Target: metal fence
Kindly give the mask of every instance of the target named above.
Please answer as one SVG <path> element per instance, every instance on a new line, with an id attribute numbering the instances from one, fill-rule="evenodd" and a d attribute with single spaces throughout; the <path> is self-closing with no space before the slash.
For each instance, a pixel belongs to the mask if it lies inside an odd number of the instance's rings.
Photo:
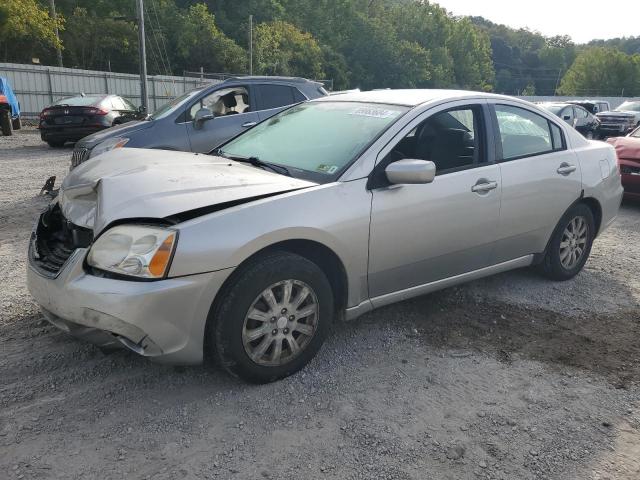
<path id="1" fill-rule="evenodd" d="M 119 73 L 23 64 L 0 63 L 0 76 L 7 77 L 21 105 L 22 114 L 26 119 L 37 117 L 42 109 L 61 97 L 83 93 L 90 94 L 118 94 L 130 100 L 136 105 L 141 105 L 139 75 Z M 157 76 L 148 76 L 149 110 L 152 111 L 180 94 L 204 83 L 216 83 L 221 80 L 188 76 Z"/>

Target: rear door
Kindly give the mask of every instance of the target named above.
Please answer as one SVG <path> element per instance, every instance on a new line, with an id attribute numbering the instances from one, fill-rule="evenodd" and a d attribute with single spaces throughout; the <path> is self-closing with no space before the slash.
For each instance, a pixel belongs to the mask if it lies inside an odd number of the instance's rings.
<path id="1" fill-rule="evenodd" d="M 580 165 L 574 152 L 569 150 L 562 130 L 558 125 L 539 114 L 520 105 L 504 103 L 492 105 L 496 137 L 496 147 L 500 165 L 502 188 L 500 223 L 497 232 L 498 240 L 493 264 L 531 254 L 540 253 L 544 250 L 554 228 L 566 210 L 580 196 L 582 187 Z"/>
<path id="2" fill-rule="evenodd" d="M 254 125 L 260 120 L 255 110 L 255 98 L 249 85 L 240 85 L 227 86 L 205 94 L 189 105 L 186 110 L 184 119 L 192 152 L 207 153 L 216 147 Z M 205 107 L 214 114 L 214 118 L 203 123 L 199 129 L 193 121 L 196 112 Z"/>
<path id="3" fill-rule="evenodd" d="M 274 115 L 290 105 L 301 102 L 306 100 L 306 97 L 296 88 L 292 86 L 283 84 L 260 84 L 256 85 L 256 96 L 258 104 L 258 113 L 261 121 Z"/>

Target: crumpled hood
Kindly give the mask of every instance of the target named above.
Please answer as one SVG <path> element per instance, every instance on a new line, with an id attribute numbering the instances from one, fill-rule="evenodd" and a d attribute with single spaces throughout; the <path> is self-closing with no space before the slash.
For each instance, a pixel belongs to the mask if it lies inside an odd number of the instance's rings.
<path id="1" fill-rule="evenodd" d="M 115 220 L 131 218 L 163 218 L 191 210 L 229 202 L 315 186 L 315 183 L 297 179 L 274 173 L 220 157 L 191 153 L 145 149 L 127 148 L 110 151 L 80 165 L 67 176 L 61 186 L 58 201 L 66 219 L 76 225 L 92 229 L 96 235 Z"/>
<path id="2" fill-rule="evenodd" d="M 608 138 L 607 142 L 613 145 L 616 151 L 618 158 L 634 160 L 640 162 L 640 138 L 630 137 L 616 137 L 612 138 Z"/>
<path id="3" fill-rule="evenodd" d="M 135 132 L 149 128 L 153 125 L 153 121 L 136 120 L 111 127 L 89 135 L 78 141 L 76 147 L 91 148 L 100 143 L 108 139 L 115 137 L 125 137 Z"/>

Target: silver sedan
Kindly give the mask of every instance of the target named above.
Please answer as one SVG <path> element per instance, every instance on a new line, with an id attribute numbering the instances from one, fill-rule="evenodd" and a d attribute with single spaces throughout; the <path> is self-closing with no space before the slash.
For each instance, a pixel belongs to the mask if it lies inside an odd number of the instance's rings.
<path id="1" fill-rule="evenodd" d="M 381 306 L 510 269 L 533 266 L 553 280 L 567 280 L 582 271 L 595 238 L 615 219 L 623 193 L 613 147 L 586 139 L 551 114 L 527 102 L 508 97 L 472 92 L 433 90 L 349 92 L 299 104 L 263 122 L 208 155 L 139 149 L 112 151 L 82 164 L 65 179 L 59 195 L 37 221 L 30 243 L 28 277 L 30 291 L 51 324 L 102 346 L 121 345 L 158 361 L 191 365 L 211 356 L 232 373 L 252 382 L 268 382 L 299 371 L 319 351 L 333 321 L 353 318 Z"/>

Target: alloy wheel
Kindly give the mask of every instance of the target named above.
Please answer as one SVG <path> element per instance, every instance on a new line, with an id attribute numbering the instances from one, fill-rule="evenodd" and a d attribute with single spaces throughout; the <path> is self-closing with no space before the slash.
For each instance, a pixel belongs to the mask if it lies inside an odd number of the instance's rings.
<path id="1" fill-rule="evenodd" d="M 560 262 L 565 269 L 570 270 L 574 268 L 579 263 L 583 256 L 586 248 L 588 233 L 588 226 L 585 218 L 581 216 L 575 216 L 568 224 L 563 232 L 559 248 Z"/>
<path id="2" fill-rule="evenodd" d="M 271 285 L 261 292 L 252 303 L 245 317 L 242 332 L 242 340 L 246 354 L 257 364 L 268 366 L 280 366 L 289 362 L 303 351 L 308 345 L 316 331 L 318 324 L 319 306 L 316 294 L 310 286 L 299 280 L 289 279 Z"/>

